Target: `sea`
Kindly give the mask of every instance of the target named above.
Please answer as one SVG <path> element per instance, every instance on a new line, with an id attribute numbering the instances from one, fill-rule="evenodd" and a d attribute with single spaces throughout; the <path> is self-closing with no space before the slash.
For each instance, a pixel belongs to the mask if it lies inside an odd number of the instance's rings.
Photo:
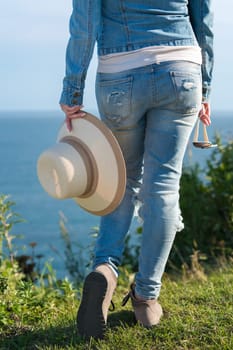
<path id="1" fill-rule="evenodd" d="M 62 112 L 58 111 L 0 111 L 0 194 L 9 195 L 9 200 L 15 202 L 11 209 L 24 220 L 14 225 L 10 234 L 17 237 L 12 241 L 20 254 L 34 254 L 43 256 L 42 262 L 50 262 L 58 278 L 63 278 L 70 275 L 65 266 L 65 246 L 62 238 L 60 225 L 61 219 L 65 225 L 76 254 L 84 255 L 84 260 L 89 258 L 88 252 L 93 241 L 93 233 L 98 229 L 99 217 L 88 213 L 79 207 L 72 199 L 58 200 L 50 197 L 42 188 L 37 177 L 36 166 L 39 155 L 46 149 L 55 143 L 57 133 L 64 119 Z M 212 111 L 212 124 L 207 128 L 210 141 L 213 141 L 216 134 L 220 136 L 223 144 L 233 139 L 233 112 L 222 111 Z M 205 169 L 206 160 L 211 156 L 213 149 L 197 149 L 192 146 L 192 136 L 184 160 L 184 166 L 191 166 L 198 163 L 201 168 Z M 136 218 L 130 230 L 132 236 L 137 226 Z M 98 116 L 97 111 L 91 110 L 88 111 Z M 33 249 L 34 242 L 36 245 Z"/>

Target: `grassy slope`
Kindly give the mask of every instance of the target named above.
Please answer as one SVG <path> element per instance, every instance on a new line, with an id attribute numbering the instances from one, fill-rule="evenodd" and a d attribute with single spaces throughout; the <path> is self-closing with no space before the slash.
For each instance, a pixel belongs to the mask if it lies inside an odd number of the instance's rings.
<path id="1" fill-rule="evenodd" d="M 122 280 L 113 299 L 117 309 L 109 315 L 109 328 L 104 341 L 84 343 L 76 334 L 75 323 L 76 312 L 78 305 L 77 292 L 72 289 L 69 283 L 63 283 L 59 288 L 59 292 L 54 289 L 48 289 L 22 285 L 17 291 L 5 293 L 1 298 L 0 307 L 0 317 L 4 317 L 5 323 L 0 330 L 0 349 L 78 349 L 119 350 L 205 350 L 210 349 L 233 350 L 233 267 L 213 272 L 204 280 L 193 279 L 179 280 L 174 281 L 165 276 L 161 294 L 160 301 L 164 309 L 164 316 L 159 326 L 151 330 L 147 330 L 135 324 L 129 303 L 122 309 L 121 304 L 122 297 L 127 290 L 126 283 Z"/>

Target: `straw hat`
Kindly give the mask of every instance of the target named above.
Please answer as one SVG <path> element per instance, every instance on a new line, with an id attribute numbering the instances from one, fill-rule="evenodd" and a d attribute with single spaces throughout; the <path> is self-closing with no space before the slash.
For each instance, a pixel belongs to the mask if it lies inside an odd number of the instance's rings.
<path id="1" fill-rule="evenodd" d="M 82 208 L 91 213 L 97 215 L 105 215 L 111 212 L 118 206 L 122 199 L 125 192 L 126 178 L 126 173 L 124 160 L 118 143 L 111 131 L 97 118 L 90 114 L 86 113 L 85 118 L 72 119 L 72 131 L 69 132 L 64 122 L 58 134 L 57 143 L 52 147 L 42 153 L 39 158 L 37 164 L 37 172 L 40 183 L 46 192 L 53 197 L 59 199 L 73 198 Z"/>

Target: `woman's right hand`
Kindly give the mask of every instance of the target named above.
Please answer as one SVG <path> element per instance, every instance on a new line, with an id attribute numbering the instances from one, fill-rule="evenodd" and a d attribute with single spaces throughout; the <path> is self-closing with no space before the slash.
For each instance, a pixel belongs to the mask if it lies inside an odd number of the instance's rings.
<path id="1" fill-rule="evenodd" d="M 66 118 L 65 117 L 65 122 L 69 131 L 73 130 L 72 129 L 72 120 L 75 119 L 84 117 L 87 114 L 80 110 L 84 107 L 81 105 L 82 106 L 75 105 L 77 106 L 69 106 L 64 104 L 60 104 L 61 108 L 65 114 Z"/>
<path id="2" fill-rule="evenodd" d="M 210 104 L 207 102 L 203 102 L 202 105 L 201 109 L 199 113 L 199 117 L 202 122 L 207 126 L 209 126 L 211 123 L 211 119 L 210 115 L 211 113 Z"/>

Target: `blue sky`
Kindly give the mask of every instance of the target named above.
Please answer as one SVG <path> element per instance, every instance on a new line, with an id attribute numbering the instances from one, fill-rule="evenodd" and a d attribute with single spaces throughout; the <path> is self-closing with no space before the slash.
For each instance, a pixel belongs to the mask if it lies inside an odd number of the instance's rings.
<path id="1" fill-rule="evenodd" d="M 1 27 L 0 33 L 1 51 L 0 78 L 0 110 L 55 110 L 59 108 L 58 104 L 64 72 L 65 50 L 68 37 L 68 22 L 71 9 L 71 0 L 42 0 L 38 1 L 28 0 L 12 0 L 2 2 L 1 7 L 0 23 Z M 214 0 L 215 22 L 215 64 L 212 97 L 212 110 L 233 110 L 233 102 L 232 85 L 233 77 L 232 58 L 233 50 L 232 27 L 233 22 L 232 18 L 233 4 L 228 0 Z M 96 54 L 94 56 L 89 69 L 84 100 L 85 107 L 92 110 L 96 108 L 94 93 L 94 80 L 96 65 Z"/>

